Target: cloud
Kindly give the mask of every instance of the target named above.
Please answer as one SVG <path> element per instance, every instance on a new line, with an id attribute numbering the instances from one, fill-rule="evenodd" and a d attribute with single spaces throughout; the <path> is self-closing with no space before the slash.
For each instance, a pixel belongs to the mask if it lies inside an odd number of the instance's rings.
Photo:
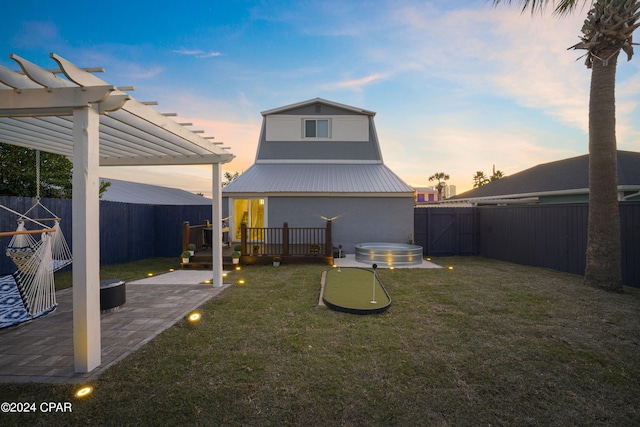
<path id="1" fill-rule="evenodd" d="M 502 97 L 523 106 L 540 110 L 574 128 L 587 132 L 587 120 L 589 72 L 581 62 L 575 61 L 583 52 L 567 51 L 577 38 L 584 18 L 579 12 L 562 20 L 552 16 L 531 16 L 513 8 L 498 8 L 460 9 L 449 11 L 436 11 L 426 8 L 412 6 L 397 11 L 392 16 L 398 30 L 393 40 L 394 50 L 388 47 L 385 62 L 398 64 L 407 69 L 409 64 L 415 69 L 422 70 L 424 77 L 442 79 L 470 92 Z M 379 55 L 380 50 L 377 46 L 374 54 Z M 396 37 L 404 38 L 400 43 Z"/>
<path id="2" fill-rule="evenodd" d="M 222 56 L 222 53 L 217 51 L 212 51 L 206 52 L 208 51 L 197 50 L 179 49 L 172 52 L 180 55 L 191 56 L 198 58 L 210 58 L 215 57 Z"/>
<path id="3" fill-rule="evenodd" d="M 372 74 L 359 79 L 352 80 L 348 80 L 332 83 L 328 83 L 321 86 L 323 90 L 351 89 L 360 89 L 364 86 L 388 78 L 390 74 L 388 73 L 375 73 L 377 74 Z"/>
<path id="4" fill-rule="evenodd" d="M 584 154 L 564 147 L 544 146 L 540 144 L 544 131 L 527 130 L 494 128 L 495 129 L 482 129 L 475 127 L 465 127 L 450 125 L 457 120 L 453 117 L 451 122 L 447 121 L 436 125 L 429 123 L 417 128 L 411 127 L 411 133 L 387 129 L 379 131 L 385 163 L 393 170 L 401 173 L 408 184 L 416 186 L 431 186 L 427 177 L 438 171 L 442 171 L 450 175 L 449 183 L 457 186 L 458 192 L 466 191 L 472 187 L 472 176 L 478 169 L 490 174 L 493 166 L 509 175 L 519 172 L 539 164 Z M 413 141 L 410 146 L 402 141 Z M 417 159 L 407 162 L 407 158 Z"/>
<path id="5" fill-rule="evenodd" d="M 61 39 L 57 25 L 51 22 L 43 21 L 26 21 L 22 23 L 22 30 L 13 39 L 13 44 L 17 47 L 23 49 L 43 48 L 52 49 L 65 44 Z"/>

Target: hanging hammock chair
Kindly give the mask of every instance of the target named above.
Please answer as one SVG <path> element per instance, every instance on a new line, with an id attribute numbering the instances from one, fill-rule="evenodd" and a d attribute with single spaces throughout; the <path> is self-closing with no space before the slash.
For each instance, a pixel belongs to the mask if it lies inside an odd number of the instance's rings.
<path id="1" fill-rule="evenodd" d="M 30 230 L 25 229 L 8 232 L 0 232 L 0 236 L 28 236 L 32 238 L 32 234 L 42 234 L 41 239 L 24 251 L 28 255 L 24 257 L 18 270 L 12 274 L 0 277 L 0 328 L 16 325 L 36 318 L 55 310 L 56 304 L 52 256 L 52 235 L 57 231 L 44 225 L 42 229 Z M 0 205 L 4 209 L 23 217 L 24 216 L 4 206 Z M 42 226 L 39 222 L 31 220 L 36 223 Z"/>
<path id="2" fill-rule="evenodd" d="M 68 246 L 64 235 L 60 226 L 60 218 L 55 217 L 55 215 L 44 206 L 38 200 L 36 204 L 18 219 L 18 224 L 16 232 L 28 231 L 25 224 L 27 222 L 34 222 L 41 225 L 40 222 L 54 221 L 54 225 L 50 228 L 52 232 L 47 234 L 50 239 L 51 251 L 51 267 L 54 272 L 59 270 L 72 263 L 72 253 Z M 29 233 L 20 233 L 13 236 L 6 249 L 6 253 L 21 271 L 24 265 L 29 262 L 29 258 L 34 254 L 36 247 L 41 243 Z M 38 205 L 53 217 L 46 218 L 30 219 L 25 216 Z"/>
<path id="3" fill-rule="evenodd" d="M 41 222 L 46 222 L 53 221 L 54 225 L 51 228 L 55 231 L 50 234 L 51 242 L 51 267 L 54 272 L 59 270 L 72 263 L 72 255 L 60 226 L 60 219 L 40 202 L 40 152 L 36 149 L 36 203 L 28 210 L 23 214 L 19 214 L 18 225 L 16 231 L 19 232 L 27 231 L 25 224 L 27 221 L 36 223 L 42 226 Z M 6 249 L 6 253 L 21 271 L 35 252 L 35 249 L 38 243 L 31 233 L 18 233 L 13 236 Z M 50 215 L 50 217 L 32 219 L 27 216 L 31 211 L 42 209 L 46 215 Z"/>

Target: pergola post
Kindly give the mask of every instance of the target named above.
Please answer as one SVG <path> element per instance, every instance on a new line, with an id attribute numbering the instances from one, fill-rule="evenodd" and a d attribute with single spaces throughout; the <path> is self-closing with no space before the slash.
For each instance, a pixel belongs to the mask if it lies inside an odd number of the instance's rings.
<path id="1" fill-rule="evenodd" d="M 211 236 L 213 285 L 215 287 L 223 287 L 223 282 L 222 241 L 222 231 L 221 227 L 222 221 L 222 196 L 221 173 L 221 165 L 215 162 L 212 166 L 212 238 Z"/>
<path id="2" fill-rule="evenodd" d="M 74 108 L 73 119 L 73 170 L 72 183 L 73 187 L 72 210 L 73 225 L 72 234 L 74 264 L 73 269 L 73 336 L 75 373 L 88 373 L 101 364 L 101 346 L 99 272 L 100 266 L 99 243 L 99 113 L 91 107 Z"/>

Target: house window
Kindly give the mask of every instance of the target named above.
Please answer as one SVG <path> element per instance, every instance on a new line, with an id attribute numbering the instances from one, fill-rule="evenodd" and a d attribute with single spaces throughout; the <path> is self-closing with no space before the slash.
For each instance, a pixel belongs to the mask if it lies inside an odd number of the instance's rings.
<path id="1" fill-rule="evenodd" d="M 305 131 L 305 138 L 329 138 L 329 119 L 304 119 Z"/>

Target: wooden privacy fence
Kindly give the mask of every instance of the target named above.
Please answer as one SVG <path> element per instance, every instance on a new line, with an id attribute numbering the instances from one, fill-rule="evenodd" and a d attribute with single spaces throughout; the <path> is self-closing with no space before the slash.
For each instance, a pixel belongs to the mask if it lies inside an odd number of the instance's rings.
<path id="1" fill-rule="evenodd" d="M 423 255 L 430 256 L 473 255 L 478 255 L 477 208 L 471 208 L 415 207 L 414 212 L 414 235 L 415 243 L 423 247 Z"/>
<path id="2" fill-rule="evenodd" d="M 326 228 L 307 228 L 289 227 L 287 222 L 281 227 L 260 228 L 248 227 L 244 222 L 241 226 L 241 256 L 281 256 L 285 257 L 296 256 L 310 256 L 333 257 L 333 250 L 331 240 L 331 222 L 327 222 Z"/>
<path id="3" fill-rule="evenodd" d="M 532 266 L 550 268 L 574 274 L 584 274 L 586 263 L 586 253 L 588 210 L 588 204 L 539 204 L 527 205 L 488 206 L 462 208 L 418 207 L 414 209 L 414 233 L 416 244 L 421 245 L 425 256 L 475 255 Z M 640 202 L 620 202 L 622 273 L 623 284 L 640 288 Z"/>
<path id="4" fill-rule="evenodd" d="M 104 265 L 128 262 L 153 257 L 178 257 L 182 251 L 182 225 L 185 220 L 197 224 L 203 224 L 207 218 L 211 219 L 211 206 L 205 205 L 150 205 L 100 201 L 100 264 Z M 41 203 L 62 219 L 60 224 L 71 250 L 73 251 L 73 236 L 71 199 L 42 199 Z M 0 196 L 0 203 L 18 212 L 24 212 L 34 205 L 37 199 L 26 197 Z M 0 274 L 9 274 L 17 268 L 4 253 L 10 237 L 0 237 Z M 15 230 L 17 216 L 2 212 L 0 216 L 0 231 Z"/>

